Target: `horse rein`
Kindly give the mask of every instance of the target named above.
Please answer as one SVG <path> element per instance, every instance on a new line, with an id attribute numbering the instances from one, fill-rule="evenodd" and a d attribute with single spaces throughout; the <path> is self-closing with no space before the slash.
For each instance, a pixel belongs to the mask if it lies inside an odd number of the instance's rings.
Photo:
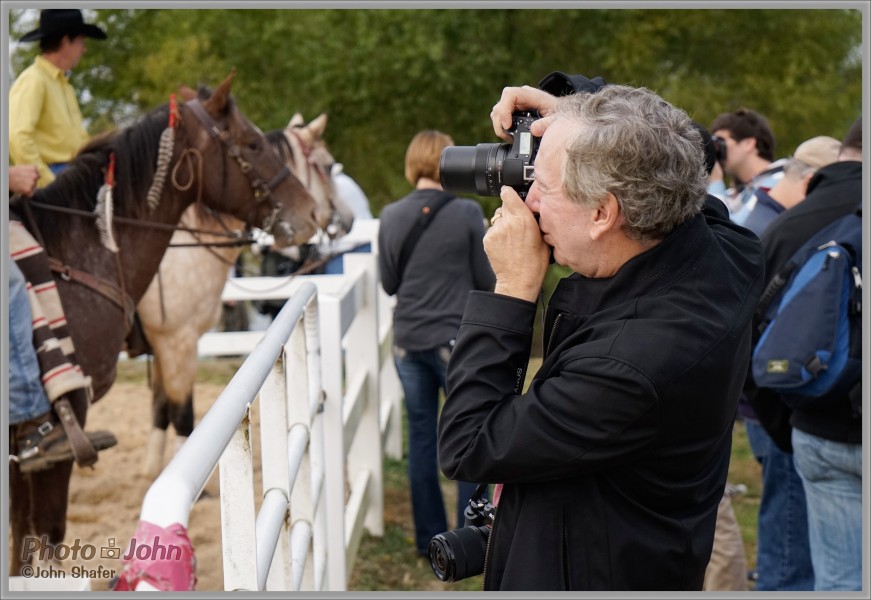
<path id="1" fill-rule="evenodd" d="M 179 224 L 174 225 L 113 215 L 112 221 L 130 226 L 168 231 L 183 231 L 195 234 L 206 234 L 234 238 L 233 241 L 223 242 L 217 242 L 211 245 L 225 245 L 229 246 L 253 244 L 254 238 L 250 233 L 233 231 L 228 228 L 224 231 L 209 230 L 187 227 Z M 10 200 L 10 205 L 27 205 L 46 210 L 74 215 L 96 220 L 97 215 L 90 211 L 48 204 L 15 194 Z"/>
<path id="2" fill-rule="evenodd" d="M 237 162 L 242 172 L 248 177 L 254 192 L 254 196 L 258 203 L 267 202 L 272 211 L 265 219 L 260 229 L 267 232 L 271 231 L 282 208 L 282 204 L 275 199 L 272 193 L 291 173 L 286 163 L 272 179 L 266 182 L 257 171 L 254 166 L 243 158 L 239 146 L 230 139 L 229 132 L 220 128 L 198 100 L 191 100 L 184 104 L 197 118 L 213 138 L 217 140 L 229 156 Z"/>

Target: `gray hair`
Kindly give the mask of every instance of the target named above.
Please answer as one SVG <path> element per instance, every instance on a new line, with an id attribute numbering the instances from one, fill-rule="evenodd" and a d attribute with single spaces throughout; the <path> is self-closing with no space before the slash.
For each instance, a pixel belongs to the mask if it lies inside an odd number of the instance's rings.
<path id="1" fill-rule="evenodd" d="M 556 114 L 584 126 L 571 142 L 563 168 L 565 193 L 574 201 L 584 205 L 594 206 L 602 201 L 609 191 L 615 195 L 626 220 L 624 231 L 632 239 L 647 241 L 662 239 L 678 226 L 699 212 L 706 196 L 706 175 L 701 137 L 688 115 L 646 88 L 636 88 L 619 85 L 607 85 L 596 93 L 571 95 L 558 99 Z"/>

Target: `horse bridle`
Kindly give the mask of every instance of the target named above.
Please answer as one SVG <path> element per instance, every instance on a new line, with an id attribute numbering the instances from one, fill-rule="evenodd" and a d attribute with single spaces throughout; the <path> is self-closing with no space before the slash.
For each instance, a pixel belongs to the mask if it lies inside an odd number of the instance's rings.
<path id="1" fill-rule="evenodd" d="M 257 202 L 252 209 L 253 214 L 261 202 L 267 202 L 271 210 L 269 216 L 265 218 L 260 228 L 264 231 L 271 232 L 277 217 L 284 205 L 275 199 L 272 193 L 281 183 L 291 175 L 286 163 L 273 178 L 267 182 L 250 162 L 245 160 L 238 145 L 231 139 L 228 130 L 221 129 L 198 100 L 185 102 L 184 106 L 188 107 L 213 138 L 217 140 L 229 156 L 235 160 L 244 174 L 248 177 Z"/>
<path id="2" fill-rule="evenodd" d="M 330 169 L 313 158 L 313 154 L 316 146 L 308 144 L 296 130 L 302 128 L 302 125 L 295 125 L 287 128 L 283 131 L 289 132 L 299 145 L 305 167 L 305 180 L 300 180 L 308 190 L 311 179 L 311 171 L 313 170 L 320 179 L 328 191 L 328 200 L 332 209 L 331 223 L 327 228 L 334 227 L 338 230 L 340 217 L 336 207 L 338 200 L 338 194 L 336 189 L 331 183 Z M 327 235 L 332 239 L 334 234 L 327 231 Z M 293 149 L 291 145 L 291 153 L 293 153 Z"/>

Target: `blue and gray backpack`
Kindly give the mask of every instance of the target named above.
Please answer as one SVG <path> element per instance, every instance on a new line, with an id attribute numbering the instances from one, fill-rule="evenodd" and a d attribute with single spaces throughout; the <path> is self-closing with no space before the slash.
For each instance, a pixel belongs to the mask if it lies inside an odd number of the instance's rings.
<path id="1" fill-rule="evenodd" d="M 761 298 L 757 313 L 761 336 L 752 354 L 752 374 L 757 386 L 777 391 L 792 409 L 819 406 L 830 394 L 841 393 L 849 395 L 855 414 L 861 413 L 861 269 L 862 251 L 861 206 L 856 212 L 840 217 L 811 237 L 770 281 Z"/>

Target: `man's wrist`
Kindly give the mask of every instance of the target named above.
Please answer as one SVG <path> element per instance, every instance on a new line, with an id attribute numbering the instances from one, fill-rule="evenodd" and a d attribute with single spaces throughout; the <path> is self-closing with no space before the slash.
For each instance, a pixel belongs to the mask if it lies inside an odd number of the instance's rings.
<path id="1" fill-rule="evenodd" d="M 499 281 L 497 280 L 494 290 L 494 293 L 524 300 L 535 303 L 537 301 L 541 287 L 522 283 Z"/>

